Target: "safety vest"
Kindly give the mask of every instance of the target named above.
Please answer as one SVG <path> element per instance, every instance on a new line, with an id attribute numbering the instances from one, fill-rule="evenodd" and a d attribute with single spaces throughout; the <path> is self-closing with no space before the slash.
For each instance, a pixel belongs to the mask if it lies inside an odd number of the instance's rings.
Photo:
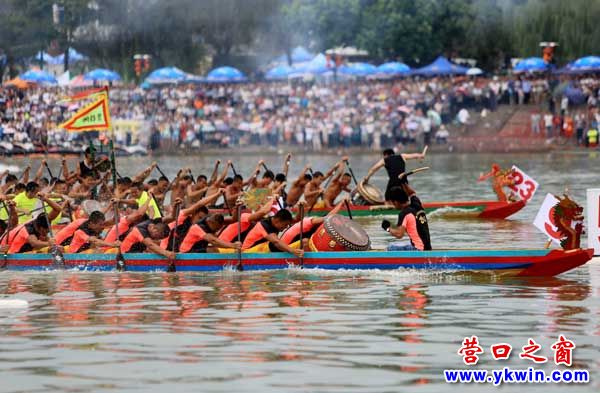
<path id="1" fill-rule="evenodd" d="M 137 252 L 141 253 L 146 251 L 146 247 L 143 241 L 146 238 L 150 238 L 148 227 L 151 224 L 160 222 L 160 219 L 155 219 L 153 220 L 148 220 L 141 223 L 134 227 L 128 234 L 123 241 L 121 245 L 121 251 L 124 253 L 132 253 Z"/>
<path id="2" fill-rule="evenodd" d="M 242 245 L 243 250 L 251 248 L 259 243 L 264 240 L 266 236 L 273 233 L 277 233 L 279 231 L 272 225 L 270 217 L 259 222 L 250 230 L 245 239 Z"/>
<path id="3" fill-rule="evenodd" d="M 238 223 L 236 222 L 229 225 L 223 230 L 219 236 L 219 239 L 225 241 L 230 242 L 234 242 L 238 240 Z M 252 226 L 252 224 L 249 220 L 251 213 L 242 213 L 240 217 L 242 234 L 241 235 L 242 242 L 244 241 L 248 233 Z"/>
<path id="4" fill-rule="evenodd" d="M 58 245 L 65 246 L 71 244 L 72 239 L 74 234 L 88 219 L 82 218 L 74 221 L 69 224 L 59 231 L 56 236 L 55 240 Z"/>
<path id="5" fill-rule="evenodd" d="M 300 240 L 300 222 L 293 225 L 282 234 L 281 239 L 285 244 L 289 245 L 299 240 Z M 302 223 L 303 237 L 306 238 L 310 237 L 316 230 L 317 226 L 313 224 L 312 218 L 311 217 L 304 218 Z"/>
<path id="6" fill-rule="evenodd" d="M 206 235 L 211 232 L 209 227 L 204 221 L 194 224 L 190 227 L 181 243 L 179 251 L 186 253 L 193 253 L 206 252 L 209 244 L 205 239 Z"/>

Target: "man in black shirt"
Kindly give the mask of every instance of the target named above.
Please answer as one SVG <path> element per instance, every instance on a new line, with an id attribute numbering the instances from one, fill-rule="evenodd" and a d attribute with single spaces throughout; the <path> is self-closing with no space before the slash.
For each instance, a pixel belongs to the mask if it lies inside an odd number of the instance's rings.
<path id="1" fill-rule="evenodd" d="M 411 153 L 395 154 L 394 149 L 387 149 L 383 151 L 383 158 L 379 161 L 369 170 L 367 175 L 363 180 L 367 184 L 371 176 L 384 166 L 389 178 L 385 194 L 385 198 L 386 202 L 391 202 L 389 193 L 392 187 L 399 186 L 407 183 L 406 176 L 399 180 L 399 175 L 406 172 L 406 161 L 414 159 L 424 159 L 427 151 L 427 145 L 422 153 Z"/>

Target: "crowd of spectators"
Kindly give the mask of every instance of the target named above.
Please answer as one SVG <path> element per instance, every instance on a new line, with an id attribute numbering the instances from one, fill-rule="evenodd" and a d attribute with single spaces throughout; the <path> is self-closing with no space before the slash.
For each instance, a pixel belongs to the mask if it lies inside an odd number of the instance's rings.
<path id="1" fill-rule="evenodd" d="M 218 85 L 161 86 L 145 90 L 138 87 L 114 87 L 110 90 L 111 118 L 139 124 L 138 130 L 118 133 L 118 142 L 123 144 L 142 143 L 152 149 L 199 148 L 210 146 L 226 147 L 249 144 L 270 146 L 297 145 L 312 150 L 357 146 L 376 149 L 397 144 L 422 143 L 446 143 L 453 132 L 460 132 L 461 127 L 473 121 L 473 115 L 496 111 L 499 105 L 537 104 L 546 108 L 549 114 L 566 116 L 576 104 L 584 119 L 580 119 L 584 129 L 589 129 L 597 119 L 600 79 L 582 77 L 566 81 L 550 80 L 544 77 L 462 77 L 458 78 L 404 79 L 389 81 L 364 80 L 329 84 L 307 83 L 253 83 Z M 70 93 L 62 89 L 49 87 L 24 90 L 0 89 L 0 141 L 54 145 L 82 137 L 77 134 L 67 134 L 56 127 L 79 107 L 63 98 Z M 546 119 L 545 112 L 532 114 L 532 123 L 538 124 L 534 131 L 539 132 Z"/>

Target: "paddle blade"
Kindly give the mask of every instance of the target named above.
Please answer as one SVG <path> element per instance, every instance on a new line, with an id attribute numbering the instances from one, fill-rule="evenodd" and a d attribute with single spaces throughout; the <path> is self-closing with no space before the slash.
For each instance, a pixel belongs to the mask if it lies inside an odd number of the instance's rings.
<path id="1" fill-rule="evenodd" d="M 116 270 L 120 272 L 126 271 L 126 263 L 123 255 L 119 252 L 116 257 Z"/>

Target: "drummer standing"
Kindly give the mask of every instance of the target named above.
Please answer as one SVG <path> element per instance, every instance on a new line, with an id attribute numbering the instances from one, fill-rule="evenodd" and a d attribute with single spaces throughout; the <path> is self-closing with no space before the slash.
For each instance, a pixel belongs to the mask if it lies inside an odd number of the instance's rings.
<path id="1" fill-rule="evenodd" d="M 385 193 L 385 201 L 391 201 L 389 194 L 392 187 L 399 186 L 407 183 L 406 177 L 399 179 L 399 175 L 406 172 L 406 161 L 414 159 L 424 159 L 426 154 L 427 146 L 426 146 L 422 153 L 411 153 L 395 154 L 394 149 L 387 149 L 383 151 L 383 158 L 379 161 L 369 170 L 367 176 L 363 179 L 364 183 L 367 183 L 371 176 L 384 166 L 389 178 Z"/>

